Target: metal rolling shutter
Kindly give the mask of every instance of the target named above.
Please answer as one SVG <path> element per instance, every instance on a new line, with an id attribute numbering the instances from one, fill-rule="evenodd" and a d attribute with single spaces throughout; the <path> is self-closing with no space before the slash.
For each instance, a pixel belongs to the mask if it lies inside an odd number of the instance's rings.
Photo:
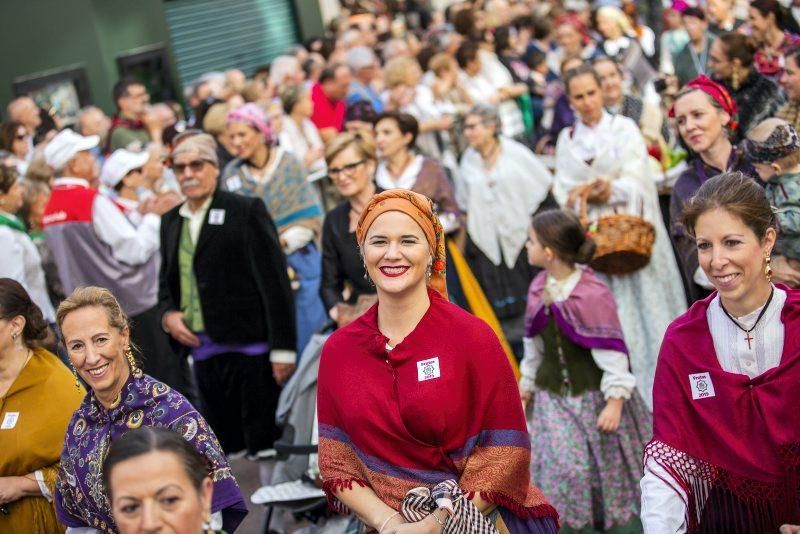
<path id="1" fill-rule="evenodd" d="M 164 5 L 177 67 L 182 83 L 192 83 L 203 73 L 239 67 L 249 76 L 255 68 L 267 63 L 297 41 L 296 25 L 290 0 L 166 0 Z"/>

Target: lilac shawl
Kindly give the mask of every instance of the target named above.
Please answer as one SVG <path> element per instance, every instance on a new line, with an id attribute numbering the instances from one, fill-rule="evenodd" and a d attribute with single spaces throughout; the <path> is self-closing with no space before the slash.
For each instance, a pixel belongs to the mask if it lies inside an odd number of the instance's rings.
<path id="1" fill-rule="evenodd" d="M 102 480 L 102 464 L 110 444 L 130 429 L 146 426 L 168 427 L 179 433 L 206 457 L 212 470 L 213 489 L 212 512 L 222 511 L 224 530 L 232 533 L 247 513 L 246 506 L 217 438 L 204 419 L 185 397 L 168 386 L 145 375 L 138 379 L 130 377 L 123 388 L 119 405 L 109 409 L 103 408 L 91 390 L 74 414 L 68 426 L 61 457 L 60 469 L 56 482 L 55 506 L 59 521 L 69 527 L 91 527 L 103 532 L 113 533 L 117 531 Z"/>
<path id="2" fill-rule="evenodd" d="M 545 286 L 547 271 L 542 271 L 533 280 L 529 289 L 526 314 L 525 337 L 533 337 L 541 332 L 548 325 L 551 315 L 555 320 L 559 329 L 570 341 L 584 348 L 614 350 L 628 354 L 613 295 L 605 284 L 599 280 L 589 267 L 582 269 L 580 280 L 570 295 L 565 301 L 546 304 L 544 300 Z"/>

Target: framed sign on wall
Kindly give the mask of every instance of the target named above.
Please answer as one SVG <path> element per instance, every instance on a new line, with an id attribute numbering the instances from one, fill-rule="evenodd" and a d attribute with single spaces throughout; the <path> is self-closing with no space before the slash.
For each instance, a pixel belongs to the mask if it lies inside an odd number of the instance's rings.
<path id="1" fill-rule="evenodd" d="M 61 120 L 63 125 L 74 125 L 77 121 L 78 113 L 82 107 L 92 104 L 86 69 L 82 64 L 77 64 L 16 78 L 13 82 L 14 97 L 28 95 L 42 108 L 51 115 L 56 116 Z"/>

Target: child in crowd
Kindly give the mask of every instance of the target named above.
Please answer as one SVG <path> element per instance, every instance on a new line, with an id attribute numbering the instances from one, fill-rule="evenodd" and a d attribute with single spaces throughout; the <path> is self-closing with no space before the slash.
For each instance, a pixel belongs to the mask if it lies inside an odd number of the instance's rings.
<path id="1" fill-rule="evenodd" d="M 559 512 L 563 532 L 641 531 L 639 512 L 642 449 L 651 435 L 651 417 L 635 386 L 635 378 L 630 371 L 626 347 L 613 295 L 589 268 L 575 265 L 588 263 L 594 254 L 595 244 L 585 233 L 576 215 L 562 210 L 549 210 L 533 217 L 527 248 L 529 264 L 543 269 L 530 285 L 526 315 L 525 356 L 521 364 L 520 392 L 523 403 L 527 404 L 533 451 L 532 476 Z"/>
<path id="2" fill-rule="evenodd" d="M 793 269 L 800 270 L 800 140 L 793 126 L 783 119 L 771 118 L 763 121 L 749 132 L 745 141 L 746 153 L 765 185 L 766 194 L 775 212 L 778 223 L 778 239 L 773 250 L 775 254 L 785 256 Z"/>

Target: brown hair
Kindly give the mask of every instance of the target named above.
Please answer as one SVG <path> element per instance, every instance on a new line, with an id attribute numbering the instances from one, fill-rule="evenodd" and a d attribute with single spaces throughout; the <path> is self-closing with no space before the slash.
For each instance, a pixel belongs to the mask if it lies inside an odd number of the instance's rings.
<path id="1" fill-rule="evenodd" d="M 408 145 L 409 148 L 414 146 L 417 137 L 419 133 L 419 123 L 413 115 L 407 113 L 391 110 L 393 111 L 385 111 L 379 115 L 374 119 L 373 124 L 375 127 L 381 121 L 388 119 L 394 121 L 402 135 L 411 134 L 411 139 Z"/>
<path id="2" fill-rule="evenodd" d="M 40 309 L 31 299 L 27 292 L 20 283 L 9 278 L 0 278 L 0 319 L 11 319 L 21 315 L 25 320 L 25 325 L 22 332 L 22 339 L 25 344 L 30 347 L 33 341 L 44 339 L 47 335 L 47 324 Z"/>
<path id="3" fill-rule="evenodd" d="M 25 127 L 20 121 L 11 120 L 0 124 L 0 148 L 13 153 L 13 144 L 16 139 L 17 131 L 18 133 L 20 127 Z"/>
<path id="4" fill-rule="evenodd" d="M 738 32 L 726 32 L 716 37 L 722 45 L 725 54 L 729 60 L 739 59 L 742 67 L 748 69 L 754 64 L 754 56 L 758 48 L 751 37 Z"/>
<path id="5" fill-rule="evenodd" d="M 539 241 L 543 246 L 551 248 L 561 260 L 572 264 L 576 263 L 585 264 L 589 263 L 594 255 L 596 247 L 594 240 L 587 237 L 578 217 L 574 212 L 557 209 L 553 209 L 539 213 L 532 218 L 532 227 Z"/>
<path id="6" fill-rule="evenodd" d="M 682 221 L 688 235 L 695 237 L 695 226 L 699 217 L 708 211 L 716 209 L 723 209 L 737 217 L 749 228 L 753 231 L 760 241 L 765 237 L 768 229 L 775 227 L 775 217 L 763 188 L 758 185 L 755 180 L 737 171 L 721 174 L 705 182 L 685 206 L 682 215 Z"/>
<path id="7" fill-rule="evenodd" d="M 54 177 L 53 169 L 48 165 L 43 157 L 34 157 L 28 166 L 25 176 L 25 181 L 36 181 L 44 183 L 48 185 L 50 184 Z"/>
<path id="8" fill-rule="evenodd" d="M 567 96 L 570 96 L 571 89 L 570 86 L 572 81 L 577 78 L 586 75 L 591 76 L 597 84 L 598 88 L 602 86 L 602 83 L 600 77 L 591 64 L 585 63 L 580 66 L 569 70 L 565 73 L 563 73 L 564 85 Z"/>
<path id="9" fill-rule="evenodd" d="M 458 65 L 453 57 L 445 53 L 438 53 L 431 58 L 428 64 L 428 67 L 435 75 L 440 76 L 443 71 L 453 70 L 457 70 Z"/>
<path id="10" fill-rule="evenodd" d="M 19 179 L 19 174 L 15 166 L 11 166 L 0 162 L 0 194 L 6 194 L 10 191 L 12 187 Z"/>
<path id="11" fill-rule="evenodd" d="M 338 135 L 327 145 L 325 153 L 325 160 L 327 165 L 330 165 L 333 160 L 342 152 L 350 146 L 354 146 L 362 158 L 368 160 L 377 161 L 375 143 L 371 135 L 359 132 L 355 133 L 347 132 Z"/>

